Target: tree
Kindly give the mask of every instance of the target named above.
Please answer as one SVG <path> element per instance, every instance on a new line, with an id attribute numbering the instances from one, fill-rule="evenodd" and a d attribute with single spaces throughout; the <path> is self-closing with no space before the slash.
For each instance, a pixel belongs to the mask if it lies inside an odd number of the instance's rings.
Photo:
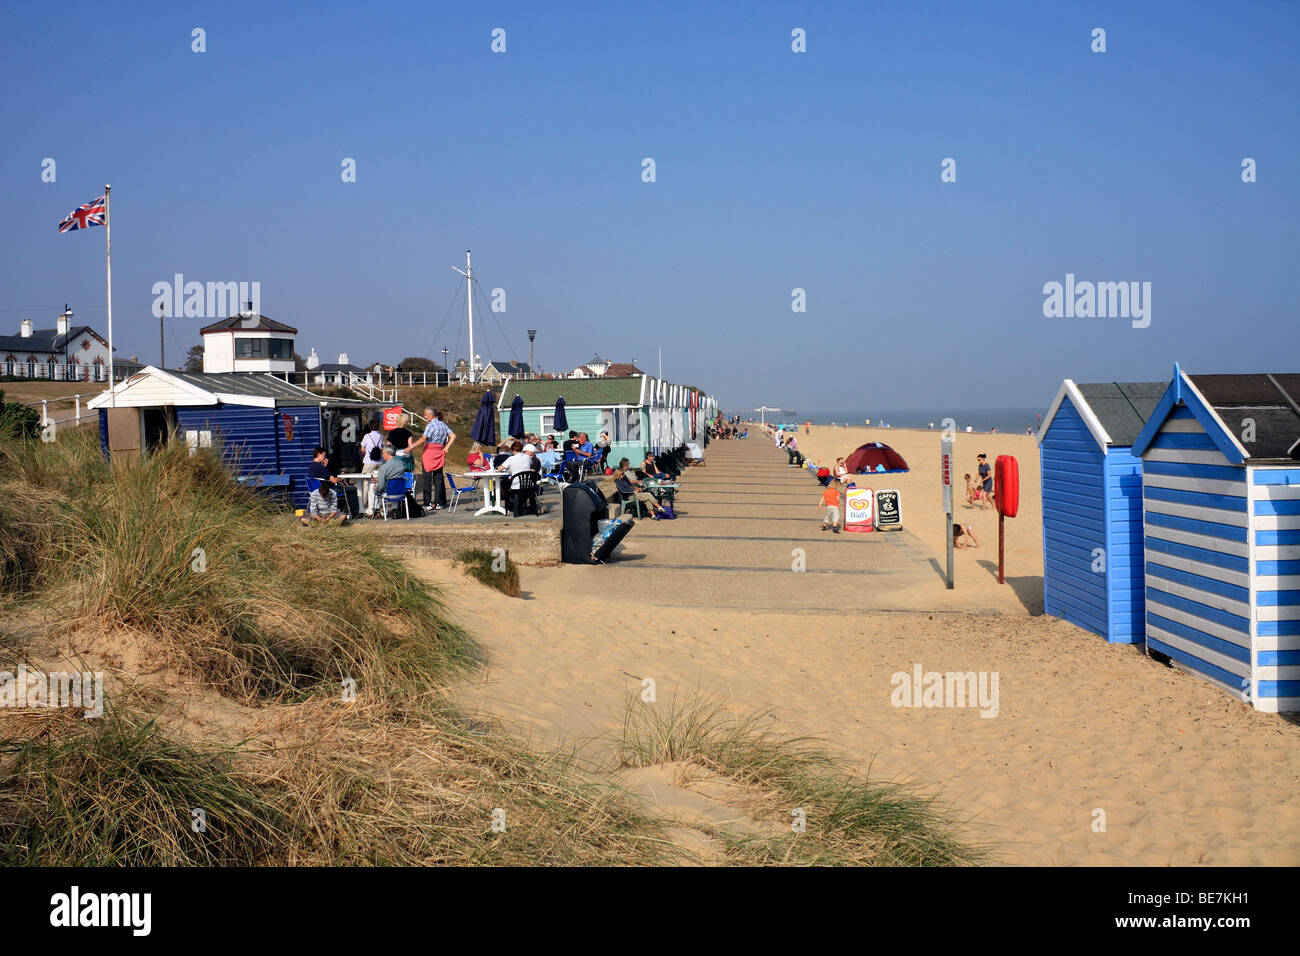
<path id="1" fill-rule="evenodd" d="M 0 437 L 9 438 L 13 437 L 34 438 L 38 432 L 41 419 L 35 409 L 18 403 L 6 402 L 4 398 L 4 392 L 0 389 Z"/>
<path id="2" fill-rule="evenodd" d="M 201 343 L 190 348 L 186 354 L 183 371 L 194 373 L 201 373 L 203 370 L 203 363 L 204 347 Z"/>
<path id="3" fill-rule="evenodd" d="M 403 371 L 442 371 L 441 365 L 426 357 L 408 357 L 402 359 L 400 363 Z"/>

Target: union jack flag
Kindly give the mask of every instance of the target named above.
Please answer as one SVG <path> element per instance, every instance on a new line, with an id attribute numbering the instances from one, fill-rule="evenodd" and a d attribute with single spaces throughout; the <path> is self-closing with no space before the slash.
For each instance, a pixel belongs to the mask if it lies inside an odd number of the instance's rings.
<path id="1" fill-rule="evenodd" d="M 69 216 L 59 224 L 59 234 L 95 225 L 105 226 L 106 208 L 106 196 L 102 196 L 81 206 L 69 214 Z"/>

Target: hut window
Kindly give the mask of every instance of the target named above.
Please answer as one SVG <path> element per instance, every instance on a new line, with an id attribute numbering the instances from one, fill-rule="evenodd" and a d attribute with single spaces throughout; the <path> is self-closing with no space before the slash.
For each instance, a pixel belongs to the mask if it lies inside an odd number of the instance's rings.
<path id="1" fill-rule="evenodd" d="M 540 417 L 540 433 L 548 435 L 552 433 L 554 429 L 554 411 L 547 413 L 542 413 Z"/>

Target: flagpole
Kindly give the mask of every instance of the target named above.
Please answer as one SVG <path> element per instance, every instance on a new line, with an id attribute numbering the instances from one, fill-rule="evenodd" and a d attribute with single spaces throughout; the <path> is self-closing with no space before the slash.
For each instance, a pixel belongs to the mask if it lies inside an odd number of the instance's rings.
<path id="1" fill-rule="evenodd" d="M 115 408 L 113 348 L 111 286 L 111 228 L 110 205 L 109 197 L 111 186 L 106 183 L 105 190 L 106 269 L 107 328 L 108 334 L 108 373 L 110 393 L 110 407 Z"/>

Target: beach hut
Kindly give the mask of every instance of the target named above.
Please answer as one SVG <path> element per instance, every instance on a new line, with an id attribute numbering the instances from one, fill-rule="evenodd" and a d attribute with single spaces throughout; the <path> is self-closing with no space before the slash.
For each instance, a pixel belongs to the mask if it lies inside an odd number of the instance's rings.
<path id="1" fill-rule="evenodd" d="M 314 447 L 323 445 L 332 459 L 351 467 L 367 415 L 373 415 L 378 406 L 337 398 L 326 399 L 268 373 L 191 373 L 148 366 L 88 402 L 99 414 L 101 448 L 107 457 L 146 454 L 175 435 L 195 449 L 220 444 L 224 457 L 236 465 L 241 479 L 289 497 L 296 507 L 306 507 L 308 496 L 305 480 Z"/>
<path id="2" fill-rule="evenodd" d="M 1300 711 L 1300 374 L 1189 375 L 1175 366 L 1173 378 L 1132 448 L 1143 463 L 1147 649 L 1216 684 L 1263 712 Z"/>
<path id="3" fill-rule="evenodd" d="M 615 464 L 624 456 L 638 465 L 649 451 L 660 453 L 678 450 L 686 442 L 689 423 L 686 387 L 673 385 L 648 375 L 623 377 L 604 377 L 581 379 L 559 379 L 509 380 L 503 386 L 499 401 L 502 433 L 508 429 L 510 410 L 516 396 L 523 400 L 523 425 L 525 431 L 547 436 L 555 432 L 554 416 L 557 399 L 563 398 L 569 430 L 587 433 L 594 442 L 602 431 L 608 432 L 611 440 L 610 461 Z"/>
<path id="4" fill-rule="evenodd" d="M 1063 618 L 1114 643 L 1140 643 L 1143 639 L 1142 463 L 1133 453 L 1131 446 L 1166 390 L 1166 382 L 1077 384 L 1066 378 L 1049 409 L 1037 436 L 1041 465 L 1044 567 L 1043 584 L 1045 613 Z"/>

